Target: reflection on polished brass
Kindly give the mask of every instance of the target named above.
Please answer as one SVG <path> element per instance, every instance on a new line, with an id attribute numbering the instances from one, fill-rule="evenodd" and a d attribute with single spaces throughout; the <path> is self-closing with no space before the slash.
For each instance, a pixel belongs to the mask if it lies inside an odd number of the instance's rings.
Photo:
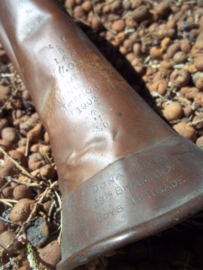
<path id="1" fill-rule="evenodd" d="M 43 123 L 49 134 L 58 171 L 60 188 L 62 192 L 63 205 L 62 259 L 57 269 L 72 269 L 114 249 L 131 242 L 148 236 L 171 226 L 202 208 L 203 202 L 202 190 L 203 186 L 203 152 L 193 144 L 177 134 L 159 118 L 114 69 L 69 17 L 63 11 L 58 5 L 56 1 L 44 0 L 0 0 L 0 14 L 1 24 L 0 35 L 1 41 L 31 94 L 34 103 Z"/>

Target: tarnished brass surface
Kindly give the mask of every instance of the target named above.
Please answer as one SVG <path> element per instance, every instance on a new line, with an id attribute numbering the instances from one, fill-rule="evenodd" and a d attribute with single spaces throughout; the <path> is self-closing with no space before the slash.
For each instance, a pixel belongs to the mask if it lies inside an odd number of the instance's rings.
<path id="1" fill-rule="evenodd" d="M 63 11 L 56 1 L 44 0 L 0 0 L 0 18 L 1 22 L 0 39 L 30 92 L 41 119 L 50 136 L 51 144 L 58 171 L 63 200 L 62 259 L 57 269 L 71 269 L 123 245 L 142 238 L 171 226 L 202 208 L 203 203 L 202 188 L 203 153 L 193 144 L 187 140 L 175 134 L 167 124 L 162 121 L 121 77 L 75 24 Z"/>

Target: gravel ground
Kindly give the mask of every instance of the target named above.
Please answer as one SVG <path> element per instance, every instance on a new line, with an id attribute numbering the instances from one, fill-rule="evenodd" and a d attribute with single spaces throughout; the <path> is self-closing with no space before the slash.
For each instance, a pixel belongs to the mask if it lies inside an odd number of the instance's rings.
<path id="1" fill-rule="evenodd" d="M 173 128 L 181 135 L 185 137 L 203 149 L 203 1 L 187 1 L 113 0 L 102 1 L 98 0 L 65 0 L 65 8 L 92 41 L 117 70 L 154 110 L 158 114 Z M 60 250 L 61 228 L 60 224 L 61 212 L 61 201 L 57 178 L 57 171 L 52 154 L 48 135 L 41 122 L 28 92 L 1 45 L 0 52 L 0 202 L 0 252 L 1 256 L 0 269 L 56 269 L 56 265 L 60 259 Z M 124 247 L 79 268 L 85 270 L 105 269 L 110 270 L 152 270 L 198 270 L 203 269 L 203 214 L 201 212 L 178 225 L 154 236 Z"/>

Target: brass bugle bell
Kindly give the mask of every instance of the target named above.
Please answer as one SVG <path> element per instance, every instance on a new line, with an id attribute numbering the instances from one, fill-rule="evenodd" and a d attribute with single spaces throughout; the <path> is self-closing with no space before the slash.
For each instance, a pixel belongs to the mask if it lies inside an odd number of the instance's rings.
<path id="1" fill-rule="evenodd" d="M 173 225 L 202 209 L 203 203 L 203 152 L 191 142 L 175 133 L 165 122 L 156 115 L 153 111 L 116 71 L 72 20 L 54 0 L 0 0 L 0 19 L 1 23 L 0 40 L 22 78 L 31 95 L 42 122 L 49 134 L 53 153 L 58 171 L 60 188 L 63 202 L 62 211 L 63 216 L 62 233 L 62 259 L 58 265 L 57 269 L 72 269 L 108 252 L 129 243 L 156 233 Z"/>

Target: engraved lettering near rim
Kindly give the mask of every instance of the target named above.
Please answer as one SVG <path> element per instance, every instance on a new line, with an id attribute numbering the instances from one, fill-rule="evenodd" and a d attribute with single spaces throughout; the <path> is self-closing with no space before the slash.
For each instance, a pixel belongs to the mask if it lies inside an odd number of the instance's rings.
<path id="1" fill-rule="evenodd" d="M 128 199 L 129 204 L 137 207 L 145 201 L 150 200 L 158 196 L 164 196 L 175 189 L 181 187 L 186 181 L 183 175 L 180 175 L 179 169 L 177 164 L 167 157 L 166 152 L 153 157 L 146 159 L 134 164 L 130 167 L 125 168 L 121 168 L 115 173 L 101 182 L 95 183 L 89 186 L 91 194 L 94 198 L 92 202 L 92 206 L 95 212 L 95 219 L 98 224 L 105 221 L 124 211 L 124 207 L 121 202 L 124 195 Z M 114 207 L 110 207 L 109 211 L 105 211 L 109 204 L 114 206 L 114 200 L 118 204 Z M 125 178 L 130 175 L 133 176 L 131 181 L 126 183 Z M 148 185 L 153 181 L 153 187 Z M 178 174 L 175 177 L 174 174 Z"/>

